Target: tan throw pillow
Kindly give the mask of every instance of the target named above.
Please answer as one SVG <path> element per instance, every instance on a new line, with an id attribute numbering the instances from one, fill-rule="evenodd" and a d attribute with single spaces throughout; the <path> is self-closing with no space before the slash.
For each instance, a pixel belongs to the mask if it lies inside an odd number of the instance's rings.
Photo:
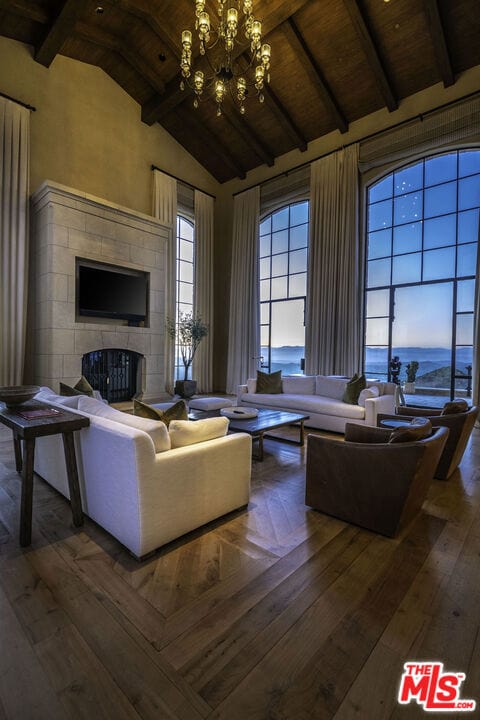
<path id="1" fill-rule="evenodd" d="M 269 374 L 259 371 L 257 373 L 256 393 L 269 394 L 279 394 L 283 392 L 281 370 Z"/>
<path id="2" fill-rule="evenodd" d="M 177 448 L 207 441 L 225 436 L 228 430 L 229 422 L 227 418 L 223 417 L 217 418 L 209 418 L 197 421 L 190 421 L 172 420 L 169 427 L 169 432 L 172 448 Z"/>
<path id="3" fill-rule="evenodd" d="M 172 420 L 188 420 L 187 407 L 183 400 L 180 400 L 166 410 L 161 410 L 135 399 L 134 400 L 134 415 L 145 418 L 161 421 L 168 427 Z"/>
<path id="4" fill-rule="evenodd" d="M 411 442 L 420 440 L 429 437 L 432 432 L 432 426 L 431 422 L 428 418 L 418 417 L 412 420 L 408 425 L 402 426 L 394 429 L 389 440 L 389 443 Z"/>
<path id="5" fill-rule="evenodd" d="M 446 402 L 440 414 L 443 416 L 446 415 L 456 414 L 460 413 L 467 412 L 469 408 L 468 404 L 464 399 L 455 400 Z"/>
<path id="6" fill-rule="evenodd" d="M 342 399 L 344 403 L 357 405 L 360 393 L 360 392 L 366 388 L 366 379 L 364 375 L 359 376 L 356 372 L 348 382 L 346 386 L 344 394 Z"/>

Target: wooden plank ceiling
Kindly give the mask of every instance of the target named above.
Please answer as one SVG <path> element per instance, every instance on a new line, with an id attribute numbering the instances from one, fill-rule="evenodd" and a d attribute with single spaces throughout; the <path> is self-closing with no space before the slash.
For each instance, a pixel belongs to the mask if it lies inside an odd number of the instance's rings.
<path id="1" fill-rule="evenodd" d="M 479 0 L 292 0 L 254 0 L 254 13 L 262 22 L 263 40 L 272 46 L 271 80 L 262 105 L 252 96 L 247 101 L 247 113 L 242 116 L 232 101 L 226 101 L 224 115 L 217 117 L 214 102 L 203 102 L 195 111 L 191 91 L 180 91 L 179 59 L 181 52 L 181 30 L 194 27 L 194 0 L 0 0 L 0 34 L 30 44 L 35 60 L 49 68 L 58 53 L 100 67 L 142 106 L 142 120 L 149 125 L 158 122 L 222 183 L 263 164 L 273 165 L 275 158 L 295 148 L 304 151 L 310 141 L 332 131 L 346 132 L 351 122 L 385 106 L 392 113 L 402 98 L 441 81 L 445 87 L 454 84 L 462 71 L 480 64 L 480 23 Z M 248 63 L 249 48 L 240 44 L 235 52 L 239 63 Z M 206 2 L 211 17 L 215 17 L 215 2 Z M 193 55 L 198 55 L 198 44 L 194 40 Z"/>

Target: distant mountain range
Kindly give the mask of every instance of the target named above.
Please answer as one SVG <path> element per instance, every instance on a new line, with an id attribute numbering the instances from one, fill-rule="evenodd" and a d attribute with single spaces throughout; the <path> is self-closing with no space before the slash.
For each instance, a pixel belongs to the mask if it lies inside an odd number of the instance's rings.
<path id="1" fill-rule="evenodd" d="M 422 379 L 422 383 L 428 386 L 443 386 L 449 377 L 451 362 L 451 352 L 449 348 L 409 346 L 411 347 L 400 347 L 392 349 L 392 355 L 398 355 L 402 364 L 400 379 L 404 381 L 406 373 L 406 365 L 413 360 L 419 361 L 419 369 L 417 373 L 417 380 Z M 272 360 L 271 371 L 281 370 L 284 375 L 301 373 L 300 363 L 305 351 L 303 346 L 282 346 L 272 348 Z M 387 372 L 387 354 L 385 348 L 366 347 L 365 370 L 368 375 L 375 376 L 384 376 Z M 466 366 L 472 364 L 472 347 L 462 347 L 457 349 L 456 366 L 457 372 L 467 374 Z M 268 348 L 262 348 L 262 353 L 266 359 L 268 355 Z"/>

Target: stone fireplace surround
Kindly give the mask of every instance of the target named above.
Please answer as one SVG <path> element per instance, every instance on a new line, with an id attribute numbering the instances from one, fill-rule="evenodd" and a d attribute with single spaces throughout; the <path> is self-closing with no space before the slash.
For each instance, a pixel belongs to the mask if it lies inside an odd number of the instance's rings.
<path id="1" fill-rule="evenodd" d="M 142 393 L 145 400 L 166 399 L 163 356 L 165 317 L 164 293 L 165 281 L 165 248 L 171 233 L 169 228 L 154 218 L 50 181 L 45 181 L 32 196 L 32 251 L 31 256 L 33 284 L 30 299 L 34 303 L 33 372 L 35 384 L 48 386 L 58 391 L 60 381 L 70 385 L 75 384 L 80 377 L 83 355 L 94 350 L 113 348 L 122 348 L 139 352 L 143 356 L 138 392 Z M 126 321 L 95 318 L 77 318 L 75 303 L 75 257 L 94 260 L 150 272 L 149 315 L 145 327 L 129 327 Z"/>

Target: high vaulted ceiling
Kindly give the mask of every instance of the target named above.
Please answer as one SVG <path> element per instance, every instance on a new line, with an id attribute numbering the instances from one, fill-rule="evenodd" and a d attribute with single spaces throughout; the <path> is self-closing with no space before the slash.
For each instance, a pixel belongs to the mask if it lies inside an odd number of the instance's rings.
<path id="1" fill-rule="evenodd" d="M 262 164 L 272 165 L 275 158 L 295 148 L 304 150 L 310 141 L 332 131 L 346 132 L 351 122 L 384 107 L 393 112 L 402 98 L 442 81 L 445 86 L 453 85 L 462 71 L 480 64 L 480 0 L 289 0 L 254 0 L 254 13 L 262 22 L 263 38 L 272 48 L 271 81 L 262 104 L 250 98 L 246 115 L 242 116 L 230 100 L 223 115 L 217 118 L 214 102 L 203 103 L 194 111 L 191 92 L 179 90 L 182 29 L 193 28 L 194 0 L 0 0 L 0 34 L 32 45 L 35 59 L 48 67 L 58 53 L 101 67 L 140 104 L 144 123 L 158 122 L 222 183 Z M 216 2 L 206 2 L 212 18 L 216 13 Z M 240 46 L 238 54 L 248 51 L 248 47 Z"/>

